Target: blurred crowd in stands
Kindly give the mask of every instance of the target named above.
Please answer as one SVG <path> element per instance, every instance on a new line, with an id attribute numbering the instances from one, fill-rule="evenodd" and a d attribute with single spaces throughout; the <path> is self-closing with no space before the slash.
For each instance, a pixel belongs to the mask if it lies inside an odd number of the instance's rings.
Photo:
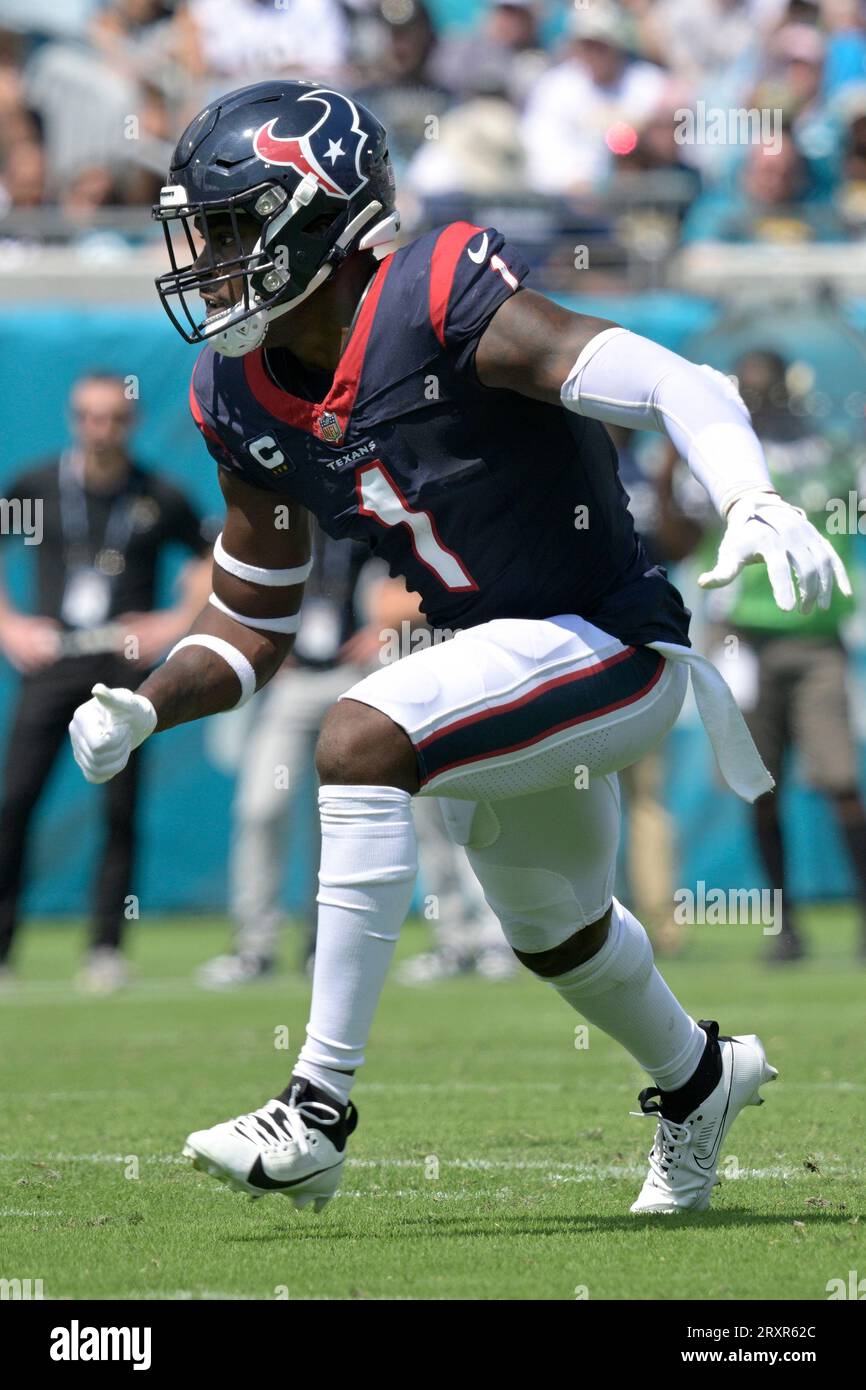
<path id="1" fill-rule="evenodd" d="M 636 244 L 645 258 L 661 260 L 681 240 L 801 242 L 856 239 L 866 228 L 866 3 L 857 0 L 434 0 L 0 0 L 0 239 L 66 240 L 81 228 L 111 224 L 105 209 L 135 209 L 113 221 L 129 236 L 149 236 L 138 210 L 157 195 L 174 141 L 192 114 L 221 92 L 275 75 L 301 76 L 349 90 L 375 110 L 388 128 L 408 230 L 487 207 L 517 208 L 518 239 L 543 246 L 548 282 L 556 289 L 557 265 L 547 263 L 559 232 L 589 244 Z M 563 248 L 562 275 L 573 273 L 573 255 Z"/>

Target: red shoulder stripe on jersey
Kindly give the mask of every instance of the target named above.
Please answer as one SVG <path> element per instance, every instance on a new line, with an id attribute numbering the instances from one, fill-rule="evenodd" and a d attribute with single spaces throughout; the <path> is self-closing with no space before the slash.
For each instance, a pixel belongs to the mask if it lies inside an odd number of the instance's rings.
<path id="1" fill-rule="evenodd" d="M 323 412 L 330 411 L 336 414 L 345 433 L 358 391 L 368 342 L 385 282 L 393 260 L 393 253 L 383 260 L 367 293 L 345 350 L 339 362 L 332 387 L 325 401 L 314 407 L 316 423 Z"/>
<path id="2" fill-rule="evenodd" d="M 382 290 L 390 268 L 392 255 L 382 261 L 363 303 L 347 346 L 339 362 L 330 391 L 322 402 L 316 403 L 297 397 L 275 385 L 267 373 L 263 358 L 263 348 L 244 355 L 243 363 L 246 382 L 254 397 L 272 416 L 308 433 L 316 433 L 319 420 L 325 412 L 335 413 L 345 433 L 358 391 L 368 342 Z"/>
<path id="3" fill-rule="evenodd" d="M 195 392 L 195 374 L 198 364 L 197 360 L 190 377 L 189 398 L 189 406 L 196 425 L 203 434 L 221 447 L 225 448 L 222 441 L 214 430 L 206 422 Z"/>
<path id="4" fill-rule="evenodd" d="M 445 322 L 454 278 L 459 258 L 468 242 L 484 229 L 461 220 L 450 225 L 441 233 L 434 247 L 431 260 L 429 290 L 429 309 L 431 322 L 440 345 L 445 346 Z"/>

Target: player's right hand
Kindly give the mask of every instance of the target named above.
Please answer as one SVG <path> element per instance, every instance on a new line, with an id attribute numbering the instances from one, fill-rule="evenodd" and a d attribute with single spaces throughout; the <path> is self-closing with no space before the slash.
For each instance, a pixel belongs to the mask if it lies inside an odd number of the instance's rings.
<path id="1" fill-rule="evenodd" d="M 74 757 L 87 781 L 98 784 L 108 781 L 125 767 L 131 754 L 153 731 L 157 722 L 156 710 L 148 699 L 124 688 L 109 688 L 99 683 L 92 688 L 92 698 L 77 708 L 69 727 Z"/>

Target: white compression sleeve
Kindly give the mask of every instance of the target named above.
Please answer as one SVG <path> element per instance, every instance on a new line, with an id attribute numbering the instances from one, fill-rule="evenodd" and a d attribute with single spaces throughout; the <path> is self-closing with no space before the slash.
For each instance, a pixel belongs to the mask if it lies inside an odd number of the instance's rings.
<path id="1" fill-rule="evenodd" d="M 774 491 L 762 449 L 751 425 L 747 409 L 729 379 L 711 368 L 697 366 L 660 345 L 618 326 L 599 333 L 584 347 L 561 390 L 563 405 L 581 415 L 630 428 L 666 432 L 722 516 L 736 499 L 748 490 Z"/>

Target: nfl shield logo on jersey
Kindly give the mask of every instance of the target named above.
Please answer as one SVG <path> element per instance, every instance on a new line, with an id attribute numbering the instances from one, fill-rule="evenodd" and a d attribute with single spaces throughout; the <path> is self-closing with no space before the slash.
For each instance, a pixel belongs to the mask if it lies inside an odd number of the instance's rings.
<path id="1" fill-rule="evenodd" d="M 343 437 L 343 429 L 335 413 L 331 411 L 323 411 L 317 423 L 317 429 L 322 438 L 331 443 L 339 443 Z"/>

